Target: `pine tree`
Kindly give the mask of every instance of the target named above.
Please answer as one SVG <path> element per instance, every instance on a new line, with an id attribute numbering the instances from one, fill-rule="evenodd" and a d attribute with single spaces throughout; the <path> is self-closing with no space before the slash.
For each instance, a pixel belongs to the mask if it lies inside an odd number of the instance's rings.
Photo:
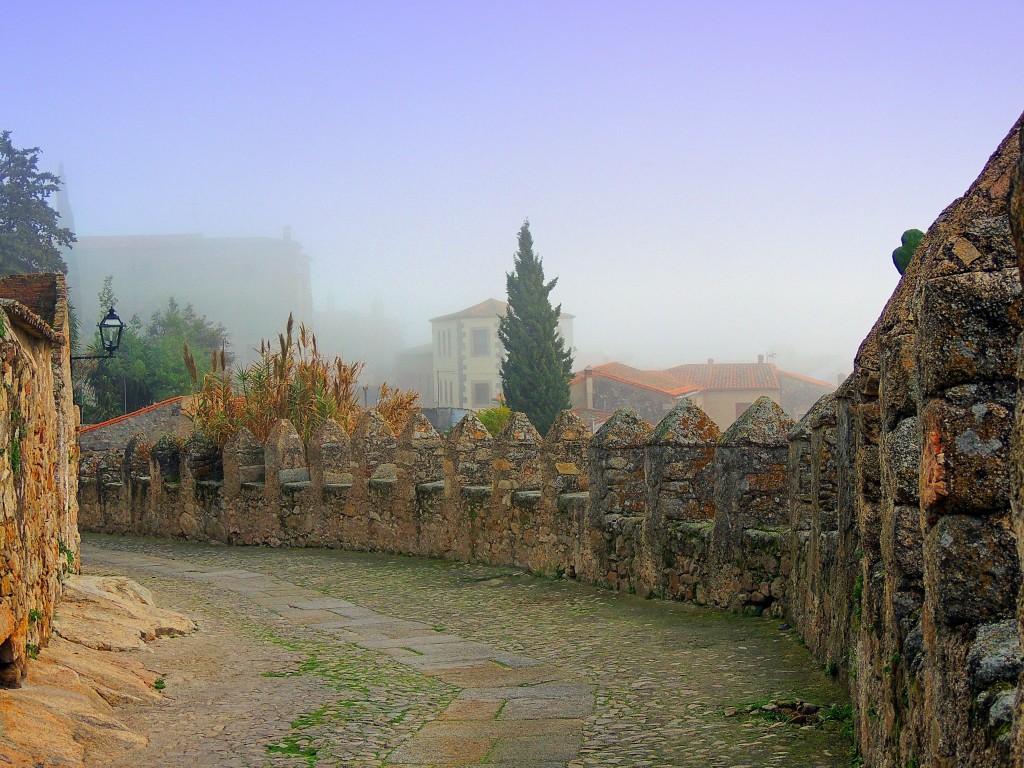
<path id="1" fill-rule="evenodd" d="M 60 226 L 58 214 L 47 202 L 49 196 L 59 190 L 60 179 L 53 174 L 39 171 L 37 165 L 40 151 L 38 147 L 19 149 L 13 146 L 10 131 L 1 131 L 0 136 L 0 275 L 21 274 L 35 272 L 68 272 L 59 249 L 71 245 L 76 239 L 70 229 Z"/>
<path id="2" fill-rule="evenodd" d="M 558 330 L 561 306 L 552 307 L 548 297 L 558 279 L 545 282 L 541 259 L 533 252 L 533 241 L 527 219 L 518 232 L 518 250 L 514 258 L 514 271 L 507 275 L 508 306 L 506 316 L 500 321 L 498 334 L 507 354 L 500 368 L 506 405 L 513 411 L 524 412 L 542 435 L 548 431 L 558 413 L 570 407 L 569 386 L 572 370 L 572 359 Z"/>

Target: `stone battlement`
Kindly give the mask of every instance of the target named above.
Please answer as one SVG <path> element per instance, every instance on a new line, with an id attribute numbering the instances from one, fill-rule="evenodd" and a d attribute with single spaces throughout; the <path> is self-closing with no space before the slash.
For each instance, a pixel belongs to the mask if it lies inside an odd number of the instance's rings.
<path id="1" fill-rule="evenodd" d="M 108 532 L 168 535 L 228 543 L 279 546 L 330 546 L 389 551 L 524 567 L 540 573 L 566 574 L 618 589 L 678 597 L 734 607 L 772 608 L 786 591 L 781 550 L 788 540 L 785 508 L 788 419 L 776 404 L 763 397 L 722 437 L 706 413 L 685 400 L 654 430 L 631 411 L 621 410 L 594 435 L 572 412 L 563 412 L 543 439 L 523 414 L 515 414 L 495 439 L 471 413 L 443 438 L 417 413 L 397 438 L 376 412 L 367 413 L 351 437 L 333 420 L 323 424 L 306 447 L 288 421 L 279 421 L 263 446 L 245 429 L 235 434 L 221 452 L 198 436 L 180 444 L 167 437 L 150 446 L 137 437 L 126 448 L 83 457 L 80 481 L 82 529 Z M 703 561 L 712 552 L 734 578 L 718 580 L 712 589 L 699 589 L 691 560 Z M 712 549 L 690 552 L 685 544 L 694 537 Z M 757 580 L 743 577 L 753 570 L 753 559 L 762 564 Z"/>

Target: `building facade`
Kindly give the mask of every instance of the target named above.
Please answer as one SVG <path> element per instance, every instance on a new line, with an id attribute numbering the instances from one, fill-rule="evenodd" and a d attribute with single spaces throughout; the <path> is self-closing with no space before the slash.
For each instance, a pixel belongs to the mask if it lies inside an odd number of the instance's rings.
<path id="1" fill-rule="evenodd" d="M 498 324 L 507 311 L 507 303 L 493 299 L 489 299 L 458 312 L 431 319 L 432 333 L 431 351 L 434 405 L 477 410 L 494 406 L 502 394 L 500 366 L 506 352 L 498 337 Z M 572 315 L 562 312 L 559 321 L 559 330 L 567 349 L 572 349 Z M 427 392 L 421 391 L 425 403 Z"/>

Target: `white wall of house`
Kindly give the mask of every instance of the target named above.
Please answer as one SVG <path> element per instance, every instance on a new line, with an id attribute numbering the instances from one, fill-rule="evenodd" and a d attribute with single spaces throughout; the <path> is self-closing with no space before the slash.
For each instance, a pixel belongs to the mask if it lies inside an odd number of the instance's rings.
<path id="1" fill-rule="evenodd" d="M 438 405 L 477 410 L 494 406 L 502 391 L 500 368 L 505 352 L 498 336 L 499 318 L 496 314 L 490 317 L 475 315 L 463 317 L 450 315 L 432 320 L 432 346 L 434 385 Z M 559 332 L 569 350 L 573 347 L 572 317 L 562 316 L 559 323 Z"/>

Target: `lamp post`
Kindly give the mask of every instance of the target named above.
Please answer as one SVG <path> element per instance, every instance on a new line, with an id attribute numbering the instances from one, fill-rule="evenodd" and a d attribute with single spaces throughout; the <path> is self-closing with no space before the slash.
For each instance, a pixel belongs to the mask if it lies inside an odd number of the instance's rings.
<path id="1" fill-rule="evenodd" d="M 73 356 L 69 357 L 71 361 L 82 360 L 103 360 L 112 358 L 119 347 L 124 324 L 110 306 L 108 313 L 97 325 L 100 335 L 100 345 L 104 354 Z M 84 396 L 80 404 L 84 413 Z M 74 385 L 72 385 L 72 393 L 73 399 L 75 392 Z"/>
<path id="2" fill-rule="evenodd" d="M 124 325 L 111 306 L 108 313 L 97 325 L 100 334 L 101 346 L 105 354 L 93 355 L 71 356 L 71 360 L 107 359 L 113 357 L 119 346 Z"/>

